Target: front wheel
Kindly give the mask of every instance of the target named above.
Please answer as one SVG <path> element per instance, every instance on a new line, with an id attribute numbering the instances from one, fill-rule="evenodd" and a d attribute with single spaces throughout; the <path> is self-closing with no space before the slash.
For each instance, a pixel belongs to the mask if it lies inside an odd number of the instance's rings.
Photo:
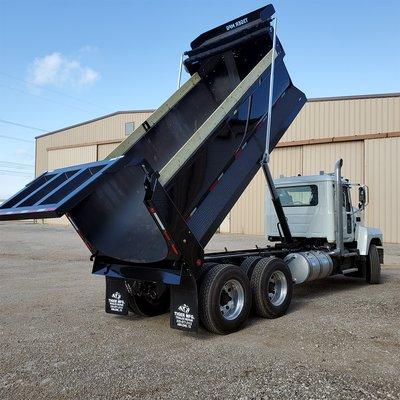
<path id="1" fill-rule="evenodd" d="M 228 264 L 220 264 L 212 267 L 207 273 L 201 283 L 199 293 L 199 310 L 200 318 L 205 328 L 211 332 L 219 334 L 227 334 L 239 330 L 246 320 L 250 312 L 251 306 L 251 292 L 248 278 L 243 270 L 236 266 Z"/>
<path id="2" fill-rule="evenodd" d="M 268 257 L 260 260 L 254 268 L 250 281 L 252 290 L 254 311 L 258 316 L 266 318 L 276 318 L 281 316 L 286 313 L 291 301 L 293 290 L 293 279 L 289 268 L 282 260 L 276 257 Z"/>
<path id="3" fill-rule="evenodd" d="M 378 250 L 374 244 L 370 244 L 368 255 L 366 261 L 366 279 L 367 283 L 372 284 L 379 284 L 381 281 L 381 268 Z"/>

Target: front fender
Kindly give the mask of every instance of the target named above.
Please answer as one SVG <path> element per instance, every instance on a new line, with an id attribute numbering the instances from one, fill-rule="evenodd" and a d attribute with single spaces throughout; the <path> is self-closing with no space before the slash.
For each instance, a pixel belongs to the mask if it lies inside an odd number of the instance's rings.
<path id="1" fill-rule="evenodd" d="M 356 241 L 357 239 L 357 247 L 359 251 L 360 255 L 367 255 L 368 253 L 371 242 L 379 246 L 383 246 L 383 235 L 380 229 L 377 228 L 360 226 L 358 228 L 357 236 Z"/>

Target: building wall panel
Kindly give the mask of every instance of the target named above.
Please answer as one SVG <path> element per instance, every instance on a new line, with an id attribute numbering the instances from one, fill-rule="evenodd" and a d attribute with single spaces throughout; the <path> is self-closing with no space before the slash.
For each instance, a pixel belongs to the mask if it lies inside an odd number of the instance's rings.
<path id="1" fill-rule="evenodd" d="M 48 169 L 51 170 L 55 169 L 84 163 L 97 161 L 97 148 L 96 144 L 91 146 L 86 146 L 76 147 L 64 149 L 60 149 L 52 150 L 48 151 Z"/>
<path id="2" fill-rule="evenodd" d="M 36 164 L 35 171 L 37 175 L 47 170 L 88 162 L 92 162 L 97 160 L 102 159 L 112 151 L 118 143 L 125 139 L 125 122 L 134 122 L 136 127 L 145 121 L 152 112 L 129 112 L 114 115 L 74 127 L 68 128 L 59 132 L 38 138 L 36 142 Z M 66 225 L 70 222 L 64 217 L 57 219 L 44 220 L 48 223 Z"/>
<path id="3" fill-rule="evenodd" d="M 291 125 L 283 137 L 281 141 L 293 141 L 345 136 L 349 135 L 374 134 L 384 132 L 400 132 L 400 96 L 395 96 L 391 97 L 384 97 L 311 101 L 306 104 Z"/>
<path id="4" fill-rule="evenodd" d="M 230 212 L 230 227 L 231 233 L 246 234 L 264 234 L 264 211 L 265 179 L 261 170 L 260 170 L 253 179 Z"/>
<path id="5" fill-rule="evenodd" d="M 354 181 L 367 183 L 370 188 L 370 204 L 367 208 L 367 223 L 383 229 L 386 241 L 400 242 L 400 214 L 397 203 L 398 193 L 400 186 L 398 170 L 400 166 L 397 158 L 400 148 L 400 138 L 387 138 L 319 144 L 308 144 L 303 142 L 312 139 L 330 140 L 347 136 L 400 132 L 400 95 L 361 98 L 327 99 L 308 102 L 296 118 L 280 142 L 294 142 L 292 147 L 281 147 L 273 151 L 270 165 L 273 176 L 277 178 L 281 175 L 291 176 L 299 174 L 318 174 L 321 169 L 331 173 L 335 162 L 339 157 L 344 159 L 344 175 Z M 152 112 L 129 112 L 116 114 L 42 137 L 37 140 L 36 159 L 36 174 L 51 169 L 74 164 L 104 159 L 125 137 L 125 122 L 134 122 L 136 127 L 144 121 Z M 265 184 L 263 173 L 259 171 L 221 226 L 221 230 L 235 233 L 264 234 Z M 353 203 L 357 203 L 356 193 L 353 193 Z"/>
<path id="6" fill-rule="evenodd" d="M 337 160 L 341 158 L 343 159 L 343 176 L 350 179 L 353 182 L 361 183 L 364 182 L 364 141 L 358 141 L 356 142 L 328 143 L 328 144 L 309 145 L 303 146 L 303 175 L 316 175 L 322 170 L 328 173 L 334 172 L 334 165 Z"/>
<path id="7" fill-rule="evenodd" d="M 121 142 L 118 142 L 114 143 L 98 145 L 97 150 L 97 158 L 98 160 L 102 160 L 106 158 L 120 143 Z"/>
<path id="8" fill-rule="evenodd" d="M 353 183 L 365 183 L 364 166 L 364 141 L 358 141 L 356 142 L 345 142 L 303 146 L 303 175 L 315 175 L 322 171 L 326 173 L 330 173 L 334 172 L 334 166 L 337 160 L 343 159 L 342 175 Z M 352 202 L 356 206 L 358 199 L 358 193 L 356 188 L 352 188 L 351 193 Z"/>
<path id="9" fill-rule="evenodd" d="M 386 139 L 381 139 L 365 141 L 365 167 L 366 183 L 369 188 L 370 201 L 367 207 L 366 212 L 368 224 L 382 229 L 385 242 L 400 243 L 400 209 L 399 205 L 400 191 L 400 138 L 388 138 Z"/>
<path id="10" fill-rule="evenodd" d="M 265 195 L 266 187 L 265 178 L 261 169 L 260 169 L 231 211 L 230 216 L 230 227 L 231 233 L 248 234 L 255 234 L 262 235 L 265 231 Z M 302 151 L 301 147 L 288 147 L 286 148 L 278 148 L 273 151 L 271 155 L 271 159 L 270 163 L 271 171 L 274 177 L 279 177 L 280 174 L 291 176 L 301 172 L 302 158 Z"/>
<path id="11" fill-rule="evenodd" d="M 151 115 L 151 112 L 130 112 L 113 115 L 106 118 L 99 119 L 89 123 L 80 125 L 76 127 L 72 127 L 59 132 L 38 138 L 36 142 L 36 175 L 40 174 L 48 169 L 47 160 L 47 152 L 49 148 L 76 147 L 86 145 L 90 145 L 102 143 L 119 142 L 125 138 L 125 122 L 134 122 L 136 127 L 145 121 L 147 117 Z"/>
<path id="12" fill-rule="evenodd" d="M 298 174 L 302 174 L 303 168 L 303 146 L 295 146 L 297 147 L 277 148 L 271 153 L 270 167 L 273 178 L 279 178 L 280 175 L 289 176 L 295 176 Z"/>

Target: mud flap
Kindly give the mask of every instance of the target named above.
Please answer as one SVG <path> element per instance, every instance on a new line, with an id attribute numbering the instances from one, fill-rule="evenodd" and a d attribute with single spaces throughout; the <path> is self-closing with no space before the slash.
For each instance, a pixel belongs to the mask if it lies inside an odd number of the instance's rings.
<path id="1" fill-rule="evenodd" d="M 128 315 L 128 306 L 127 299 L 129 295 L 126 289 L 124 280 L 110 277 L 106 277 L 106 296 L 105 309 L 106 313 L 116 314 L 121 315 Z"/>
<path id="2" fill-rule="evenodd" d="M 181 279 L 181 283 L 179 286 L 171 285 L 170 322 L 171 328 L 192 332 L 197 332 L 199 323 L 197 284 L 195 278 L 187 273 L 183 273 Z"/>

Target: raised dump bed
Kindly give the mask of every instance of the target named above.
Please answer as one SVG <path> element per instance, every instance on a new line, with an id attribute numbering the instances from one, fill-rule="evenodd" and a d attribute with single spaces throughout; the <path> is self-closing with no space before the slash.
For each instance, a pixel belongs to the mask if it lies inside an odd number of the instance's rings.
<path id="1" fill-rule="evenodd" d="M 109 156 L 107 161 L 49 171 L 36 179 L 23 190 L 0 207 L 0 220 L 59 217 L 66 214 L 88 245 L 93 254 L 104 255 L 124 261 L 139 263 L 154 263 L 168 258 L 169 247 L 143 201 L 145 197 L 143 159 L 160 175 L 159 180 L 201 246 L 205 246 L 259 168 L 264 146 L 268 105 L 269 76 L 272 57 L 272 34 L 269 20 L 273 12 L 272 6 L 268 6 L 205 33 L 192 42 L 185 65 L 193 76 Z M 306 100 L 304 94 L 293 86 L 283 61 L 284 52 L 278 41 L 276 50 L 271 149 L 275 146 Z"/>
<path id="2" fill-rule="evenodd" d="M 274 52 L 271 18 L 274 13 L 273 5 L 269 5 L 204 33 L 192 42 L 184 63 L 191 78 L 177 91 L 103 161 L 46 172 L 0 207 L 0 220 L 59 217 L 65 214 L 87 245 L 95 259 L 94 272 L 111 277 L 159 281 L 170 284 L 180 284 L 184 264 L 193 268 L 201 266 L 204 258 L 203 249 L 258 170 L 265 148 L 268 107 L 271 100 L 273 114 L 269 149 L 273 149 L 306 101 L 306 96 L 293 85 L 284 63 L 284 51 L 278 39 Z M 275 71 L 273 98 L 268 99 L 272 60 Z"/>

